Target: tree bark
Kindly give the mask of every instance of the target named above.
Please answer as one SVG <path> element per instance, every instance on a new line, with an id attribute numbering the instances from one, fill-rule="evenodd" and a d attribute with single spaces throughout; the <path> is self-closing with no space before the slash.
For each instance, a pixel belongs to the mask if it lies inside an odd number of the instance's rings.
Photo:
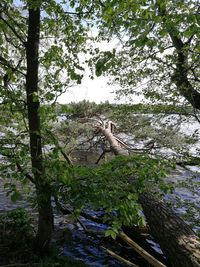
<path id="1" fill-rule="evenodd" d="M 120 146 L 118 142 L 114 137 L 112 133 L 110 128 L 105 128 L 99 127 L 99 128 L 101 132 L 106 138 L 109 141 L 112 152 L 116 155 L 123 155 L 127 156 L 128 155 L 127 151 Z"/>
<path id="2" fill-rule="evenodd" d="M 185 43 L 182 40 L 177 33 L 178 32 L 175 26 L 166 22 L 166 18 L 164 17 L 168 14 L 167 13 L 165 5 L 165 4 L 160 5 L 158 9 L 159 14 L 162 18 L 164 24 L 166 28 L 173 45 L 175 49 L 177 54 L 177 58 L 175 63 L 176 67 L 175 73 L 174 74 L 172 78 L 172 82 L 176 85 L 177 89 L 182 96 L 195 108 L 200 110 L 200 92 L 196 90 L 195 89 L 190 81 L 188 77 L 189 72 L 188 63 L 187 65 L 188 59 L 188 52 L 190 44 L 194 36 L 195 35 L 191 35 Z"/>
<path id="3" fill-rule="evenodd" d="M 171 38 L 173 44 L 176 50 L 177 54 L 176 70 L 172 78 L 172 80 L 175 84 L 180 94 L 195 108 L 200 110 L 200 94 L 198 91 L 194 89 L 188 78 L 187 58 L 187 54 L 186 52 L 188 43 L 184 44 L 181 39 L 174 35 L 170 32 L 169 34 Z"/>
<path id="4" fill-rule="evenodd" d="M 39 48 L 40 24 L 40 8 L 36 6 L 37 7 L 29 7 L 28 35 L 26 46 L 27 65 L 26 82 L 27 105 L 28 109 L 29 137 L 30 135 L 30 146 L 32 169 L 36 189 L 39 218 L 38 224 L 37 243 L 38 249 L 42 252 L 46 251 L 48 248 L 51 236 L 53 225 L 53 219 L 51 203 L 51 191 L 49 186 L 47 182 L 45 182 L 45 173 L 43 165 L 42 151 L 41 132 L 40 117 L 39 112 L 40 104 L 38 96 L 38 78 L 39 62 L 38 58 Z M 32 4 L 37 4 L 36 2 L 32 1 Z"/>
<path id="5" fill-rule="evenodd" d="M 171 263 L 172 267 L 200 267 L 200 243 L 197 236 L 195 234 L 186 223 L 173 212 L 165 203 L 160 201 L 154 196 L 149 192 L 145 192 L 139 194 L 139 202 L 141 203 L 143 210 L 151 231 L 153 235 L 157 240 L 161 247 L 161 248 Z M 121 153 L 122 148 L 118 149 L 115 138 L 112 134 L 109 129 L 105 129 L 100 127 L 99 128 L 102 133 L 107 139 L 111 145 L 111 148 L 116 155 L 125 155 L 125 152 Z"/>
<path id="6" fill-rule="evenodd" d="M 177 267 L 194 267 L 200 266 L 200 243 L 196 235 L 185 222 L 174 213 L 172 209 L 167 206 L 164 202 L 158 200 L 154 196 L 147 192 L 139 195 L 139 200 L 143 208 L 144 213 L 152 233 L 154 237 L 158 240 L 161 247 L 166 256 L 170 259 L 172 266 Z"/>

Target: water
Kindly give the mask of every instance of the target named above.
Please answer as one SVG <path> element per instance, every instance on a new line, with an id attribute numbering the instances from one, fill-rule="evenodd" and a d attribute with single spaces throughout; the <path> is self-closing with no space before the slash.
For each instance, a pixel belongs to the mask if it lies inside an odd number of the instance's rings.
<path id="1" fill-rule="evenodd" d="M 106 228 L 105 224 L 95 223 L 89 220 L 82 218 L 82 221 L 87 228 L 101 234 L 97 235 L 91 235 L 85 233 L 80 225 L 76 225 L 68 223 L 60 221 L 56 226 L 60 229 L 67 227 L 70 231 L 66 233 L 67 241 L 64 241 L 63 245 L 61 249 L 62 253 L 67 256 L 71 257 L 79 261 L 83 262 L 89 266 L 106 267 L 106 266 L 115 267 L 124 267 L 126 266 L 108 255 L 104 248 L 105 247 L 113 251 L 119 255 L 134 263 L 144 267 L 150 267 L 150 265 L 139 255 L 135 251 L 125 244 L 120 242 L 120 240 L 116 241 L 108 238 L 105 238 L 103 232 Z M 148 243 L 156 250 L 161 254 L 162 253 L 158 245 L 149 236 Z"/>
<path id="2" fill-rule="evenodd" d="M 143 267 L 149 267 L 150 265 L 141 257 L 128 246 L 124 243 L 120 243 L 119 240 L 115 241 L 113 239 L 104 237 L 104 232 L 108 227 L 104 224 L 95 222 L 91 220 L 81 217 L 80 219 L 87 229 L 91 231 L 96 234 L 87 234 L 85 233 L 81 224 L 74 221 L 68 216 L 64 216 L 55 211 L 55 236 L 53 237 L 53 241 L 59 248 L 61 253 L 72 258 L 83 262 L 89 266 L 104 267 L 108 266 L 113 267 L 122 267 L 127 266 L 112 258 L 103 248 L 103 247 L 107 248 L 136 264 Z M 14 203 L 6 195 L 6 191 L 3 186 L 3 182 L 4 181 L 0 180 L 0 213 L 14 209 L 18 207 L 24 207 L 31 213 L 34 218 L 37 218 L 37 211 L 32 208 L 25 198 Z M 148 241 L 154 249 L 161 253 L 159 246 L 153 240 L 149 235 L 148 237 Z M 86 212 L 91 216 L 97 217 L 102 215 L 103 211 L 95 212 L 87 210 Z M 145 241 L 146 237 L 144 235 L 141 246 L 144 247 L 145 245 Z M 141 241 L 141 237 L 138 236 L 138 241 Z"/>
<path id="3" fill-rule="evenodd" d="M 88 229 L 102 233 L 97 236 L 89 236 L 85 234 L 81 226 L 74 226 L 71 230 L 71 243 L 63 245 L 63 254 L 82 261 L 89 266 L 95 266 L 99 267 L 108 266 L 126 266 L 111 257 L 101 248 L 102 246 L 111 249 L 116 253 L 136 264 L 143 267 L 151 266 L 129 247 L 121 243 L 106 239 L 103 236 L 103 232 L 107 226 L 82 218 L 83 222 Z M 168 177 L 166 178 L 166 182 L 172 182 L 175 186 L 175 191 L 166 195 L 165 200 L 171 203 L 177 214 L 184 216 L 189 209 L 191 214 L 185 218 L 186 222 L 192 226 L 194 231 L 198 232 L 200 229 L 200 212 L 199 214 L 200 206 L 200 168 L 190 166 L 186 169 L 179 167 Z M 148 235 L 143 237 L 141 242 L 141 236 L 133 236 L 133 239 L 141 245 L 145 249 L 155 256 L 155 257 L 164 262 L 164 258 L 161 250 L 158 244 L 154 241 L 152 237 Z M 191 212 L 191 206 L 193 206 L 192 213 Z M 62 227 L 62 223 L 58 226 Z M 66 222 L 63 226 L 66 227 Z M 188 184 L 187 188 L 184 186 Z"/>
<path id="4" fill-rule="evenodd" d="M 187 223 L 191 225 L 194 231 L 200 234 L 200 176 L 200 168 L 196 166 L 186 166 L 186 169 L 181 168 L 177 168 L 174 174 L 173 174 L 167 178 L 169 182 L 173 182 L 175 188 L 174 192 L 165 196 L 165 200 L 171 203 L 172 207 L 175 209 L 176 213 L 182 216 Z"/>

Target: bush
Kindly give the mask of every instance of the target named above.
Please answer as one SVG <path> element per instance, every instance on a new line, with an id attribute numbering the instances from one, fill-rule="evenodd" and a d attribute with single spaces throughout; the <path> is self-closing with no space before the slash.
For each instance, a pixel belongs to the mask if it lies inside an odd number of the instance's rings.
<path id="1" fill-rule="evenodd" d="M 13 247 L 23 246 L 32 238 L 33 234 L 33 228 L 31 224 L 31 219 L 26 210 L 22 208 L 18 208 L 16 209 L 11 211 L 7 213 L 0 216 L 0 234 L 1 232 L 0 238 L 1 244 L 4 243 Z"/>
<path id="2" fill-rule="evenodd" d="M 0 253 L 2 257 L 1 262 L 4 263 L 9 263 L 18 260 L 25 262 L 32 249 L 33 245 L 34 235 L 33 227 L 31 224 L 31 218 L 26 210 L 22 208 L 18 208 L 16 209 L 0 215 Z"/>
<path id="3" fill-rule="evenodd" d="M 34 239 L 34 229 L 31 223 L 32 219 L 28 213 L 24 208 L 18 208 L 11 211 L 0 215 L 0 261 L 1 265 L 5 265 L 10 264 L 14 267 L 20 266 L 22 264 L 29 267 L 35 266 L 42 267 L 84 267 L 85 265 L 81 263 L 74 261 L 66 257 L 59 257 L 56 249 L 52 249 L 49 257 L 42 259 L 35 253 L 33 249 Z"/>

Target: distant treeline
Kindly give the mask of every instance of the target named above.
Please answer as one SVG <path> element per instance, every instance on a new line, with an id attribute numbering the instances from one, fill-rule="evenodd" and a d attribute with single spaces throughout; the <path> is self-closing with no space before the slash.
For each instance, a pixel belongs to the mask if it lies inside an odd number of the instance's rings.
<path id="1" fill-rule="evenodd" d="M 56 108 L 58 113 L 62 114 L 65 113 L 69 113 L 69 115 L 73 115 L 79 117 L 91 116 L 101 114 L 112 112 L 113 113 L 125 113 L 123 114 L 129 113 L 158 114 L 162 113 L 171 114 L 180 114 L 187 115 L 192 113 L 194 109 L 190 106 L 171 105 L 153 104 L 141 104 L 143 103 L 135 104 L 112 104 L 107 101 L 103 103 L 98 104 L 94 102 L 91 102 L 84 100 L 77 103 L 73 102 L 69 104 L 57 104 Z"/>
<path id="2" fill-rule="evenodd" d="M 194 112 L 193 107 L 188 105 L 169 105 L 140 103 L 138 104 L 117 104 L 109 103 L 108 101 L 98 104 L 94 102 L 90 102 L 85 100 L 78 102 L 72 102 L 68 104 L 63 104 L 57 103 L 45 105 L 42 105 L 41 108 L 44 112 L 48 110 L 52 112 L 56 112 L 56 114 L 63 114 L 75 117 L 86 117 L 97 116 L 101 114 L 105 114 L 105 115 L 110 113 L 115 114 L 126 114 L 130 113 L 141 114 L 163 114 L 161 113 L 170 114 L 177 114 L 188 115 Z M 14 109 L 9 106 L 11 105 L 0 105 L 0 113 L 4 115 L 4 121 L 5 119 L 5 115 L 8 114 L 13 113 L 13 115 L 17 115 L 15 114 L 21 111 L 16 108 Z M 198 113 L 198 111 L 195 112 Z"/>

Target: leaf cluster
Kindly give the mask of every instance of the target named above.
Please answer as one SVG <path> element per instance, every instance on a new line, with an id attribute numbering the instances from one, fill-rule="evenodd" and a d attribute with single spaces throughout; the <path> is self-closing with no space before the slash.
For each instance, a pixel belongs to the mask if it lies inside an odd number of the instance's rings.
<path id="1" fill-rule="evenodd" d="M 17 257 L 23 259 L 23 255 L 27 254 L 27 250 L 29 251 L 32 246 L 33 243 L 34 233 L 33 227 L 31 223 L 32 219 L 24 208 L 18 208 L 16 209 L 4 214 L 1 214 L 0 219 L 0 238 L 1 244 L 0 248 L 1 252 L 1 255 L 5 255 L 7 252 L 7 257 L 9 254 L 13 257 Z M 17 253 L 21 253 L 21 256 L 17 255 Z"/>
<path id="2" fill-rule="evenodd" d="M 80 210 L 85 207 L 89 207 L 95 209 L 103 208 L 105 211 L 104 221 L 109 223 L 112 227 L 112 228 L 117 230 L 123 225 L 127 225 L 140 224 L 144 223 L 141 212 L 141 208 L 138 202 L 138 195 L 141 191 L 153 188 L 162 184 L 162 178 L 166 175 L 167 171 L 166 168 L 170 166 L 170 163 L 157 158 L 152 158 L 146 155 L 128 157 L 118 156 L 111 161 L 103 164 L 97 167 L 79 166 L 70 167 L 62 176 L 56 178 L 63 184 L 58 192 L 63 203 L 70 204 Z"/>
<path id="3" fill-rule="evenodd" d="M 125 2 L 113 0 L 114 1 L 103 1 L 96 12 L 99 16 L 98 21 L 99 34 L 97 39 L 109 41 L 118 39 L 120 44 L 111 57 L 109 51 L 101 51 L 95 55 L 94 62 L 96 69 L 96 74 L 108 73 L 113 75 L 112 83 L 118 83 L 123 87 L 119 91 L 119 96 L 136 95 L 141 94 L 152 102 L 161 103 L 163 102 L 171 104 L 182 100 L 180 90 L 174 83 L 173 78 L 177 70 L 178 56 L 180 49 L 185 58 L 183 64 L 184 68 L 184 72 L 187 76 L 188 80 L 193 88 L 198 91 L 199 85 L 199 44 L 199 28 L 200 24 L 199 17 L 199 4 L 197 0 L 193 1 L 130 1 Z M 182 44 L 181 48 L 177 46 L 175 40 Z"/>

